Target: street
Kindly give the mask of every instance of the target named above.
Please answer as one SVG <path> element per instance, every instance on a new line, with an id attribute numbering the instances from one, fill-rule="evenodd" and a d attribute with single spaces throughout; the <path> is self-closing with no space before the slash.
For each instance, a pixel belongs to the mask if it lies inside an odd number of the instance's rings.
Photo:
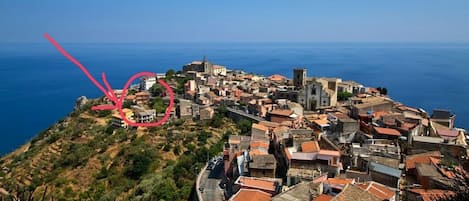
<path id="1" fill-rule="evenodd" d="M 223 175 L 223 162 L 222 162 L 214 166 L 212 170 L 206 170 L 203 174 L 200 181 L 200 186 L 198 190 L 202 192 L 202 197 L 204 201 L 220 201 L 224 200 L 224 196 L 223 191 L 219 186 L 221 179 L 222 181 Z"/>

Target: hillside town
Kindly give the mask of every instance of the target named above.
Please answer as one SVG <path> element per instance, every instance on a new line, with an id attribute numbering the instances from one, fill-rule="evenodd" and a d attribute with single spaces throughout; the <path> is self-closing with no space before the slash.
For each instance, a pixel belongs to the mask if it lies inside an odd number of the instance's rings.
<path id="1" fill-rule="evenodd" d="M 467 147 L 467 132 L 455 126 L 455 114 L 446 109 L 435 109 L 431 112 L 405 105 L 388 97 L 386 88 L 367 87 L 354 81 L 345 81 L 340 78 L 308 77 L 306 68 L 293 68 L 293 79 L 277 74 L 268 77 L 238 70 L 231 70 L 221 65 L 212 64 L 205 58 L 201 61 L 194 61 L 183 66 L 182 70 L 170 75 L 180 78 L 184 83 L 169 83 L 176 91 L 176 106 L 171 113 L 171 119 L 212 119 L 217 108 L 226 108 L 228 116 L 236 122 L 249 122 L 251 126 L 250 132 L 230 136 L 220 157 L 207 163 L 197 179 L 198 200 L 258 200 L 311 200 L 315 201 L 338 200 L 395 201 L 399 200 L 420 201 L 435 200 L 455 193 L 455 186 L 469 176 L 466 171 L 469 167 Z M 157 79 L 165 79 L 166 74 L 142 78 L 140 84 L 132 94 L 126 94 L 125 99 L 132 105 L 124 110 L 126 117 L 137 122 L 151 122 L 163 117 L 165 110 L 157 110 L 145 106 L 157 96 L 167 102 L 166 92 L 161 89 L 155 90 Z M 114 114 L 112 123 L 117 127 L 128 127 L 118 114 Z M 215 180 L 207 176 L 216 171 L 219 177 Z M 123 95 L 121 90 L 116 90 L 117 97 Z M 214 181 L 217 185 L 208 185 Z"/>

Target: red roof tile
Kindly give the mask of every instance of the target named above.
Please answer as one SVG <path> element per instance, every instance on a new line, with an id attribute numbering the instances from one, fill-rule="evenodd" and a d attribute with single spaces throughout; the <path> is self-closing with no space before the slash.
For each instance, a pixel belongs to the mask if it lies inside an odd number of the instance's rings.
<path id="1" fill-rule="evenodd" d="M 271 196 L 270 194 L 259 190 L 247 189 L 241 189 L 240 191 L 233 196 L 230 200 L 233 201 L 269 201 L 271 200 Z"/>
<path id="2" fill-rule="evenodd" d="M 441 153 L 438 151 L 434 151 L 436 152 L 429 152 L 421 154 L 413 155 L 411 155 L 407 157 L 405 162 L 406 164 L 406 170 L 413 169 L 417 168 L 416 167 L 416 164 L 421 163 L 426 164 L 430 164 L 431 162 L 431 157 L 433 157 L 437 158 L 441 157 Z"/>
<path id="3" fill-rule="evenodd" d="M 267 132 L 269 130 L 268 127 L 265 126 L 261 124 L 254 123 L 252 124 L 252 128 L 253 128 Z"/>
<path id="4" fill-rule="evenodd" d="M 264 148 L 268 149 L 269 147 L 269 143 L 263 141 L 259 141 L 253 140 L 252 142 L 251 140 L 250 147 L 251 149 Z"/>
<path id="5" fill-rule="evenodd" d="M 329 178 L 325 181 L 324 182 L 325 184 L 336 185 L 343 185 L 352 184 L 354 183 L 354 179 L 338 178 Z"/>
<path id="6" fill-rule="evenodd" d="M 312 200 L 314 201 L 330 201 L 333 197 L 333 196 L 326 194 L 322 194 L 317 197 Z"/>
<path id="7" fill-rule="evenodd" d="M 412 193 L 414 193 L 420 195 L 423 201 L 433 201 L 441 198 L 445 198 L 447 196 L 451 196 L 455 194 L 453 191 L 436 189 L 409 189 L 408 191 Z"/>
<path id="8" fill-rule="evenodd" d="M 284 80 L 287 78 L 281 75 L 275 74 L 268 77 L 268 79 L 270 79 L 272 81 L 279 81 Z"/>
<path id="9" fill-rule="evenodd" d="M 275 109 L 277 110 L 272 110 L 270 113 L 270 114 L 282 116 L 290 116 L 293 112 L 292 110 L 286 109 L 283 110 L 279 109 Z"/>
<path id="10" fill-rule="evenodd" d="M 265 179 L 251 177 L 247 177 L 241 176 L 236 183 L 240 185 L 241 187 L 245 187 L 255 189 L 263 190 L 273 192 L 277 191 L 276 190 L 276 184 L 274 181 L 270 181 Z"/>
<path id="11" fill-rule="evenodd" d="M 357 184 L 357 186 L 364 190 L 369 192 L 370 193 L 383 200 L 391 200 L 389 199 L 395 196 L 395 192 L 387 187 L 381 184 L 374 182 L 367 182 L 369 183 Z"/>
<path id="12" fill-rule="evenodd" d="M 301 144 L 302 152 L 319 152 L 320 148 L 318 142 L 316 141 L 306 141 L 308 142 L 304 142 Z"/>
<path id="13" fill-rule="evenodd" d="M 389 128 L 374 127 L 375 131 L 379 134 L 385 135 L 400 136 L 401 134 L 398 130 Z"/>
<path id="14" fill-rule="evenodd" d="M 330 150 L 326 150 L 322 149 L 319 151 L 319 155 L 323 155 L 330 156 L 340 157 L 341 154 L 340 151 Z"/>
<path id="15" fill-rule="evenodd" d="M 435 129 L 437 130 L 437 134 L 440 136 L 445 137 L 457 137 L 459 134 L 460 133 L 456 130 L 445 129 L 441 128 L 440 128 Z"/>
<path id="16" fill-rule="evenodd" d="M 373 113 L 374 118 L 378 119 L 382 117 L 383 116 L 388 114 L 388 112 L 382 111 L 378 111 Z"/>

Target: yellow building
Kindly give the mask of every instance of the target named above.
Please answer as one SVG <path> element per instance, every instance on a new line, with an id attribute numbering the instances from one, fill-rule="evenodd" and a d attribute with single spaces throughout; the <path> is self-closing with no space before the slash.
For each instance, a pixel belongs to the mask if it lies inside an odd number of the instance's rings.
<path id="1" fill-rule="evenodd" d="M 128 128 L 128 125 L 121 117 L 118 111 L 112 115 L 112 117 L 111 124 L 116 127 Z M 124 114 L 127 119 L 132 121 L 133 119 L 133 115 L 134 115 L 132 110 L 125 108 L 124 107 L 123 112 Z"/>

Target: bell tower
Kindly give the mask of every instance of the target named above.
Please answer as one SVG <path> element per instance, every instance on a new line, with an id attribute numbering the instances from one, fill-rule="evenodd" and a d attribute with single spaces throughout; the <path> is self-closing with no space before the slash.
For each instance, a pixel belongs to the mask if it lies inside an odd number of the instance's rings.
<path id="1" fill-rule="evenodd" d="M 305 68 L 294 68 L 293 73 L 293 83 L 296 88 L 303 88 L 306 84 L 306 75 L 307 69 Z"/>

